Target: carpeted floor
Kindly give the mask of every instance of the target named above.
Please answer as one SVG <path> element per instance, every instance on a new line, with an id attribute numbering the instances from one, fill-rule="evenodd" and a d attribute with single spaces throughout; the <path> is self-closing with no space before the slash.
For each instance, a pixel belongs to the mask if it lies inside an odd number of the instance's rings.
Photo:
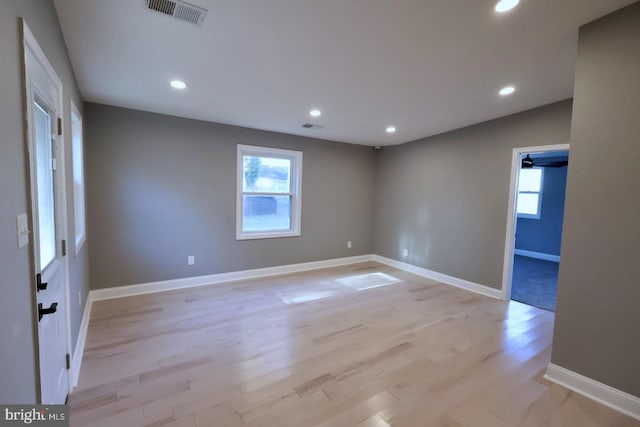
<path id="1" fill-rule="evenodd" d="M 514 261 L 511 299 L 547 310 L 555 312 L 559 263 L 555 262 L 547 261 L 516 255 Z"/>

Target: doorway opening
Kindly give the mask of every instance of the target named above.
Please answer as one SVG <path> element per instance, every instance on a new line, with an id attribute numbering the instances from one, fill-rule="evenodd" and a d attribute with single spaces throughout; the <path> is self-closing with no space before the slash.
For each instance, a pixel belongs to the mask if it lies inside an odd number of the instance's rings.
<path id="1" fill-rule="evenodd" d="M 549 311 L 555 312 L 563 219 L 567 172 L 569 160 L 569 144 L 544 146 L 515 148 L 513 152 L 511 181 L 503 279 L 503 299 L 514 300 Z"/>

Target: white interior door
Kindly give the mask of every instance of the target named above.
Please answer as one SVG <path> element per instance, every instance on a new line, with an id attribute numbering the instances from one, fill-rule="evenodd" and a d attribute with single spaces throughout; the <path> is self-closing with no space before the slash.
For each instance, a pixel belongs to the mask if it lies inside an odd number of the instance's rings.
<path id="1" fill-rule="evenodd" d="M 41 404 L 60 404 L 65 402 L 69 387 L 66 355 L 68 346 L 66 307 L 66 266 L 63 247 L 66 233 L 63 150 L 58 121 L 61 116 L 61 83 L 31 34 L 26 27 L 25 32 L 25 63 L 27 96 L 28 146 L 30 165 L 33 239 L 32 246 L 37 287 L 37 298 L 41 395 Z"/>

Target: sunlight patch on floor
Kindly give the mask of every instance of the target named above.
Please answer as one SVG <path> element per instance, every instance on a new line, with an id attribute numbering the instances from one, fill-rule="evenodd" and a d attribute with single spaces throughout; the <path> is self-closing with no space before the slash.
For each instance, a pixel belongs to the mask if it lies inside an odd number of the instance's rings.
<path id="1" fill-rule="evenodd" d="M 294 304 L 301 303 L 323 299 L 328 298 L 334 296 L 338 294 L 338 292 L 331 290 L 327 290 L 325 291 L 320 291 L 306 292 L 295 294 L 291 294 L 285 295 L 279 294 L 278 297 L 286 304 Z"/>
<path id="2" fill-rule="evenodd" d="M 384 273 L 378 272 L 338 278 L 309 288 L 299 290 L 295 289 L 287 289 L 286 291 L 276 293 L 277 297 L 284 303 L 288 305 L 297 304 L 325 299 L 339 295 L 345 295 L 360 291 L 401 283 L 402 280 Z"/>
<path id="3" fill-rule="evenodd" d="M 369 289 L 390 285 L 402 282 L 401 280 L 384 273 L 378 272 L 376 273 L 372 273 L 336 279 L 337 282 L 352 289 L 359 291 Z"/>

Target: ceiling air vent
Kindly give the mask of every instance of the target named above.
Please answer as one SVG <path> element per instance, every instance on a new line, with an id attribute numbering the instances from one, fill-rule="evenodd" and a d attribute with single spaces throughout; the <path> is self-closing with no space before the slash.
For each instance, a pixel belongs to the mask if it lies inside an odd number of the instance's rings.
<path id="1" fill-rule="evenodd" d="M 207 10 L 179 0 L 145 0 L 146 7 L 148 10 L 163 14 L 185 22 L 201 26 L 208 12 Z"/>
<path id="2" fill-rule="evenodd" d="M 314 124 L 308 123 L 304 123 L 302 126 L 303 128 L 317 130 L 323 129 L 326 126 Z"/>

